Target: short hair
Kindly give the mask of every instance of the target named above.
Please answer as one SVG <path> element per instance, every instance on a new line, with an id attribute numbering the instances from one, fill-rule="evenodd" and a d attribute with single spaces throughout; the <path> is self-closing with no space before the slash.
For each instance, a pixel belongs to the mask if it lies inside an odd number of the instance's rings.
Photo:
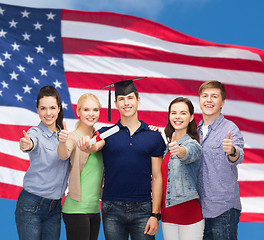
<path id="1" fill-rule="evenodd" d="M 138 91 L 134 91 L 131 93 L 134 93 L 136 97 L 137 100 L 139 98 L 139 94 Z M 116 95 L 118 96 L 115 96 L 115 101 L 117 101 L 117 97 L 120 95 Z"/>
<path id="2" fill-rule="evenodd" d="M 209 80 L 211 81 L 207 81 L 202 84 L 199 89 L 199 98 L 200 96 L 204 90 L 204 89 L 211 88 L 215 88 L 220 89 L 221 93 L 222 100 L 225 100 L 226 98 L 226 91 L 224 86 L 221 82 L 214 80 Z"/>

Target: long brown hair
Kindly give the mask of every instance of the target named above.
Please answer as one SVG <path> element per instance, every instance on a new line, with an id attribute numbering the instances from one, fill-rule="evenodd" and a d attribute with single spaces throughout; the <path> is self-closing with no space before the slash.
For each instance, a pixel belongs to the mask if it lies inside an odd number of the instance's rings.
<path id="1" fill-rule="evenodd" d="M 56 123 L 61 129 L 65 128 L 63 126 L 63 112 L 61 100 L 60 96 L 55 87 L 51 86 L 45 86 L 41 88 L 39 93 L 37 97 L 37 109 L 39 105 L 39 100 L 43 98 L 43 97 L 47 97 L 52 96 L 50 97 L 55 97 L 57 104 L 60 109 L 59 113 L 58 114 L 58 118 L 56 119 Z"/>
<path id="2" fill-rule="evenodd" d="M 187 98 L 182 97 L 178 97 L 171 102 L 168 109 L 168 122 L 166 126 L 164 131 L 167 139 L 169 143 L 171 141 L 172 135 L 175 130 L 171 124 L 170 121 L 170 117 L 171 109 L 172 105 L 176 103 L 181 102 L 185 103 L 188 107 L 190 114 L 193 115 L 194 113 L 194 107 L 191 101 Z M 187 132 L 187 133 L 191 138 L 196 139 L 199 143 L 199 137 L 197 131 L 197 125 L 194 118 L 193 119 L 188 125 Z"/>

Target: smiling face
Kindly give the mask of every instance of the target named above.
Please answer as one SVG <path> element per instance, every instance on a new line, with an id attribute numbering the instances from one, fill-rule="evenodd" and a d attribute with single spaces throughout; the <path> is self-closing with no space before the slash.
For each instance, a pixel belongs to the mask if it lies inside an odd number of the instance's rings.
<path id="1" fill-rule="evenodd" d="M 93 127 L 93 126 L 98 120 L 100 113 L 100 107 L 98 101 L 97 101 L 91 97 L 89 97 L 84 100 L 81 105 L 77 112 L 77 113 L 80 118 L 80 123 L 85 125 L 89 127 Z"/>
<path id="2" fill-rule="evenodd" d="M 220 115 L 221 111 L 222 108 L 225 102 L 222 98 L 221 94 L 221 90 L 217 88 L 205 88 L 201 93 L 199 97 L 200 108 L 201 108 L 203 115 L 204 120 L 208 120 L 206 121 L 210 124 L 212 122 Z"/>
<path id="3" fill-rule="evenodd" d="M 137 98 L 134 92 L 133 92 L 129 94 L 124 96 L 125 95 L 118 95 L 116 98 L 115 104 L 118 109 L 120 113 L 121 117 L 131 117 L 136 115 L 137 113 L 138 106 L 140 102 L 140 98 L 139 97 Z"/>
<path id="4" fill-rule="evenodd" d="M 57 102 L 56 98 L 52 96 L 46 96 L 44 97 L 39 99 L 39 103 L 37 109 L 37 111 L 42 122 L 45 125 L 51 130 L 54 131 L 56 128 L 56 120 L 57 120 L 60 109 Z"/>
<path id="5" fill-rule="evenodd" d="M 181 136 L 183 136 L 187 133 L 187 129 L 190 122 L 193 120 L 194 116 L 190 114 L 189 109 L 187 104 L 183 102 L 177 102 L 173 104 L 172 103 L 170 111 L 169 118 L 170 123 L 175 130 L 176 132 L 181 133 Z"/>

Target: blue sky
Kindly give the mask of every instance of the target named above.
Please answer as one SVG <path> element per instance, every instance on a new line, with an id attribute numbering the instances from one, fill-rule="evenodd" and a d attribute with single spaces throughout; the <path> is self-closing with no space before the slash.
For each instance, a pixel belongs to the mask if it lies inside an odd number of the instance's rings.
<path id="1" fill-rule="evenodd" d="M 92 11 L 110 11 L 119 13 L 132 15 L 149 19 L 191 36 L 216 43 L 240 45 L 258 48 L 264 50 L 264 0 L 173 0 L 0 0 L 0 3 L 34 7 L 57 8 L 61 8 Z M 0 210 L 2 214 L 0 219 L 1 231 L 5 239 L 17 239 L 14 221 L 14 215 L 15 201 L 11 201 L 0 199 Z M 239 228 L 239 240 L 243 240 L 252 239 L 257 240 L 264 239 L 263 223 L 255 224 L 240 223 Z M 61 239 L 65 239 L 65 232 L 63 232 Z"/>
<path id="2" fill-rule="evenodd" d="M 61 8 L 94 11 L 109 11 L 132 15 L 149 19 L 165 25 L 183 33 L 199 38 L 217 43 L 241 45 L 264 49 L 264 21 L 263 17 L 264 5 L 264 0 L 229 0 L 231 1 L 223 0 L 55 0 L 19 0 L 0 0 L 1 3 L 29 6 L 34 7 Z"/>

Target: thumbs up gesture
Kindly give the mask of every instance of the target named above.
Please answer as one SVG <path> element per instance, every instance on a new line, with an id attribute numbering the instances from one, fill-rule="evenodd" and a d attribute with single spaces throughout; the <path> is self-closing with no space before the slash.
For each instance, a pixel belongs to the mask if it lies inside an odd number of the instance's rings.
<path id="1" fill-rule="evenodd" d="M 31 150 L 33 147 L 33 143 L 32 141 L 27 134 L 25 130 L 23 130 L 23 133 L 24 137 L 20 138 L 19 145 L 20 146 L 20 150 L 24 151 Z"/>
<path id="2" fill-rule="evenodd" d="M 223 147 L 223 151 L 229 155 L 229 154 L 233 154 L 234 152 L 233 146 L 233 142 L 231 138 L 231 133 L 232 132 L 228 131 L 227 136 L 227 138 L 223 139 L 222 145 Z"/>
<path id="3" fill-rule="evenodd" d="M 169 149 L 171 153 L 171 155 L 176 155 L 178 156 L 180 152 L 180 146 L 178 144 L 176 140 L 176 136 L 175 131 L 172 135 L 171 142 L 169 144 Z"/>
<path id="4" fill-rule="evenodd" d="M 64 120 L 63 123 L 64 129 L 60 131 L 59 136 L 59 142 L 64 143 L 67 141 L 69 135 L 69 131 L 67 129 L 66 123 Z"/>

